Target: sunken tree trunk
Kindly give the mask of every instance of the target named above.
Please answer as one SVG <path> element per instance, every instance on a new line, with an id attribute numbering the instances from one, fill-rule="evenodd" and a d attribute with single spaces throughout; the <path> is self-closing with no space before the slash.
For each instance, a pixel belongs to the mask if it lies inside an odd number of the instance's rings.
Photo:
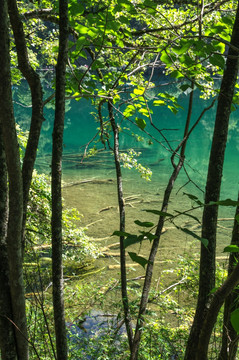
<path id="1" fill-rule="evenodd" d="M 61 191 L 62 163 L 63 136 L 64 128 L 65 106 L 65 77 L 67 57 L 68 35 L 68 4 L 67 0 L 59 0 L 59 7 L 60 20 L 59 25 L 60 32 L 59 43 L 59 50 L 56 71 L 56 85 L 55 108 L 55 116 L 53 134 L 52 165 L 52 267 L 53 289 L 53 296 L 54 316 L 57 352 L 57 360 L 67 360 L 67 342 L 64 311 L 63 288 L 62 246 L 62 195 Z"/>
<path id="2" fill-rule="evenodd" d="M 2 131 L 4 147 L 5 151 L 9 184 L 9 212 L 7 232 L 7 247 L 9 270 L 9 281 L 11 297 L 12 311 L 12 316 L 11 320 L 14 326 L 16 341 L 17 356 L 19 360 L 28 360 L 27 326 L 25 308 L 24 286 L 23 277 L 21 242 L 23 210 L 23 201 L 22 178 L 21 170 L 19 149 L 15 125 L 12 100 L 9 46 L 8 23 L 7 4 L 5 0 L 0 0 L 0 7 L 0 85 L 0 123 Z"/>
<path id="3" fill-rule="evenodd" d="M 212 144 L 209 163 L 205 197 L 205 205 L 211 202 L 216 202 L 219 200 L 225 150 L 227 139 L 229 120 L 233 95 L 237 77 L 238 69 L 238 52 L 233 49 L 239 48 L 239 11 L 237 8 L 237 13 L 233 29 L 231 40 L 231 46 L 229 50 L 220 90 L 217 109 L 214 131 Z M 210 301 L 210 293 L 215 285 L 215 265 L 216 237 L 218 210 L 218 205 L 204 207 L 202 226 L 202 237 L 208 240 L 208 247 L 201 246 L 200 268 L 199 291 L 197 307 L 187 346 L 185 357 L 186 360 L 194 360 L 198 351 L 198 347 L 199 337 L 202 326 Z"/>

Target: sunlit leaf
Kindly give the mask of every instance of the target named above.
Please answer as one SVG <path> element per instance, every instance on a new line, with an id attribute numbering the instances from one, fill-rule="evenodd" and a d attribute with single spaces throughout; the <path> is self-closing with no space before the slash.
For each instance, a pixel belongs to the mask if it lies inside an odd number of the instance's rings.
<path id="1" fill-rule="evenodd" d="M 225 247 L 223 251 L 223 252 L 227 252 L 231 253 L 235 252 L 239 252 L 239 246 L 235 245 L 230 245 L 226 247 Z"/>
<path id="2" fill-rule="evenodd" d="M 161 100 L 155 100 L 153 103 L 154 106 L 160 106 L 165 105 L 165 101 Z"/>
<path id="3" fill-rule="evenodd" d="M 167 65 L 171 65 L 172 64 L 172 60 L 171 59 L 165 51 L 162 51 L 161 57 L 161 61 L 165 64 Z"/>
<path id="4" fill-rule="evenodd" d="M 171 111 L 176 115 L 178 112 L 178 110 L 174 107 L 169 105 L 168 107 L 170 110 Z"/>
<path id="5" fill-rule="evenodd" d="M 134 94 L 138 95 L 142 95 L 144 93 L 145 89 L 144 88 L 138 89 L 139 88 L 135 89 L 134 88 L 134 92 L 133 90 Z"/>

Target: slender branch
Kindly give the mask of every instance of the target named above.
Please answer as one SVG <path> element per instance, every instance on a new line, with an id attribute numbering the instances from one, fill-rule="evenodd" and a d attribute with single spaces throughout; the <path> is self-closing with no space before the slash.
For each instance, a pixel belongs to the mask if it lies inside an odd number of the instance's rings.
<path id="1" fill-rule="evenodd" d="M 108 108 L 109 116 L 114 136 L 114 152 L 116 172 L 117 180 L 117 184 L 118 200 L 120 216 L 120 231 L 123 232 L 125 231 L 125 206 L 123 196 L 122 176 L 121 171 L 120 161 L 119 154 L 119 130 L 117 125 L 115 122 L 112 103 L 109 100 L 108 104 Z M 133 337 L 133 333 L 129 305 L 127 291 L 126 266 L 126 257 L 124 245 L 124 236 L 120 236 L 120 254 L 121 276 L 121 288 L 125 322 L 128 338 L 129 346 L 132 351 Z"/>
<path id="2" fill-rule="evenodd" d="M 179 24 L 168 27 L 163 27 L 151 29 L 143 29 L 132 32 L 132 35 L 135 36 L 154 33 L 159 32 L 170 30 L 180 29 L 182 27 L 186 25 L 192 24 L 198 21 L 198 16 L 190 20 L 187 20 Z M 217 8 L 226 3 L 230 2 L 230 0 L 224 0 L 220 2 L 216 1 L 212 4 L 216 6 L 214 6 L 211 8 L 205 11 L 204 12 L 204 16 L 211 13 L 212 12 Z"/>
<path id="3" fill-rule="evenodd" d="M 231 274 L 219 289 L 215 293 L 208 309 L 207 314 L 204 320 L 199 339 L 198 350 L 196 354 L 195 360 L 207 360 L 207 352 L 212 331 L 218 316 L 219 311 L 223 304 L 226 298 L 231 292 L 234 288 L 239 282 L 239 263 L 238 263 Z"/>
<path id="4" fill-rule="evenodd" d="M 34 351 L 36 355 L 39 360 L 41 359 L 36 348 L 34 343 L 29 340 L 21 330 L 16 324 L 17 323 L 13 323 L 15 322 L 6 316 L 2 316 L 0 313 L 0 316 L 6 318 L 14 327 L 17 331 L 18 332 L 19 332 L 26 342 L 31 345 L 34 350 Z"/>
<path id="5" fill-rule="evenodd" d="M 164 216 L 160 216 L 159 219 L 155 234 L 157 237 L 153 242 L 148 260 L 148 261 L 143 288 L 139 309 L 133 343 L 130 360 L 137 360 L 138 356 L 139 346 L 143 327 L 144 323 L 144 317 L 146 310 L 152 278 L 153 270 L 154 263 L 163 229 L 165 218 Z M 167 212 L 168 205 L 172 190 L 173 190 L 174 184 L 183 165 L 185 156 L 186 142 L 185 145 L 182 145 L 181 151 L 178 163 L 175 167 L 171 175 L 164 193 L 163 204 L 162 202 L 161 211 L 163 212 Z M 192 107 L 192 97 L 189 102 L 188 112 L 187 119 L 185 125 L 184 137 L 187 136 L 188 127 L 191 119 Z M 172 157 L 175 155 L 173 153 Z"/>

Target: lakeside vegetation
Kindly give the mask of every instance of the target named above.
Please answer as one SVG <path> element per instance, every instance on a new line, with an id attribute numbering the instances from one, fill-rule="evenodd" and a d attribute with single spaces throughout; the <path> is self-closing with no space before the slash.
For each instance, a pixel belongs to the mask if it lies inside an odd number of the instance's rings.
<path id="1" fill-rule="evenodd" d="M 85 1 L 71 0 L 25 2 L 13 0 L 0 0 L 0 296 L 0 360 L 59 359 L 112 359 L 147 360 L 151 359 L 220 360 L 236 360 L 239 328 L 238 292 L 239 274 L 239 199 L 221 198 L 220 194 L 228 136 L 230 115 L 238 106 L 239 28 L 239 1 L 160 1 L 147 0 Z M 115 207 L 118 226 L 113 230 L 114 252 L 109 242 L 103 247 L 87 235 L 87 228 L 82 226 L 80 212 L 73 208 L 65 208 L 62 193 L 62 164 L 67 101 L 79 101 L 79 127 L 83 126 L 81 103 L 83 99 L 91 102 L 96 110 L 90 114 L 96 121 L 95 134 L 85 142 L 81 163 L 88 158 L 109 151 L 114 159 L 115 174 L 114 189 L 118 204 L 100 208 L 99 213 Z M 121 139 L 132 138 L 147 146 L 161 146 L 170 159 L 160 196 L 155 192 L 155 202 L 144 203 L 125 193 L 123 168 L 138 172 L 144 180 L 151 181 L 152 170 L 140 161 L 137 150 L 130 146 L 121 147 Z M 203 186 L 197 182 L 197 169 L 192 169 L 189 158 L 191 136 L 204 116 L 216 107 L 211 145 L 208 151 L 207 177 Z M 40 136 L 47 106 L 54 113 L 51 156 L 51 176 L 37 173 L 35 168 Z M 169 257 L 157 260 L 162 238 L 166 231 L 168 251 L 175 257 L 169 227 L 182 232 L 189 240 L 189 252 L 173 260 Z M 216 259 L 218 244 L 218 229 L 222 226 L 218 217 L 218 207 L 231 208 L 231 227 L 224 229 L 231 242 L 223 244 L 224 252 L 229 255 L 228 264 Z M 191 205 L 185 209 L 179 201 L 174 208 L 170 206 L 175 185 L 182 172 L 186 180 L 179 189 Z M 31 120 L 27 134 L 20 129 L 18 122 L 21 112 L 14 112 L 14 102 L 26 110 L 29 106 Z M 118 267 L 113 275 L 101 266 L 95 266 L 97 259 L 111 256 L 118 259 Z M 177 129 L 168 121 L 164 125 L 155 109 L 164 109 L 178 120 Z M 135 218 L 132 227 L 127 227 L 127 206 L 140 209 L 141 218 Z M 177 92 L 165 92 L 159 77 L 176 84 Z M 196 93 L 206 102 L 196 113 L 194 104 Z M 186 97 L 184 110 L 179 102 L 180 93 Z M 20 86 L 23 81 L 29 90 L 28 94 L 23 93 Z M 155 171 L 159 184 L 162 180 L 159 166 Z M 237 193 L 238 180 L 233 178 L 231 183 Z M 184 118 L 177 117 L 180 110 L 184 111 Z M 43 86 L 47 81 L 49 88 L 44 92 Z M 187 192 L 188 183 L 194 191 Z M 231 126 L 237 128 L 237 118 Z M 193 247 L 193 241 L 199 244 L 198 248 Z M 104 322 L 105 316 L 109 321 L 109 325 Z M 135 269 L 134 277 L 129 270 Z"/>

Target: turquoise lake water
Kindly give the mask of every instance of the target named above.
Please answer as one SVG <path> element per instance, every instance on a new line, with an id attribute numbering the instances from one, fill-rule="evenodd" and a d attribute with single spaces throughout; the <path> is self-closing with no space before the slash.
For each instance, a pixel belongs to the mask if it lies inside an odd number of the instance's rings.
<path id="1" fill-rule="evenodd" d="M 86 144 L 96 135 L 99 124 L 91 113 L 97 111 L 90 101 L 84 100 L 79 101 L 69 100 L 66 105 L 66 110 L 64 141 L 63 178 L 65 183 L 76 185 L 67 187 L 63 191 L 66 206 L 75 206 L 84 216 L 82 221 L 84 225 L 96 223 L 89 227 L 89 234 L 97 238 L 104 238 L 110 235 L 118 226 L 117 197 L 113 156 L 111 151 L 100 152 L 97 156 L 82 159 Z M 129 228 L 135 230 L 133 220 L 137 218 L 143 220 L 147 218 L 146 214 L 141 211 L 147 208 L 160 209 L 163 192 L 172 171 L 170 160 L 171 153 L 165 149 L 167 145 L 157 131 L 148 124 L 145 129 L 156 139 L 162 143 L 161 145 L 151 138 L 153 144 L 149 144 L 149 138 L 136 127 L 128 123 L 119 114 L 115 117 L 122 127 L 129 128 L 120 134 L 121 149 L 133 148 L 142 154 L 136 159 L 144 166 L 148 166 L 153 173 L 151 182 L 145 182 L 135 170 L 123 169 L 125 197 L 129 198 L 127 212 L 128 217 L 127 223 Z M 183 170 L 176 183 L 169 209 L 182 211 L 192 205 L 190 201 L 182 192 L 188 192 L 199 196 L 202 201 L 216 110 L 216 103 L 213 108 L 206 113 L 192 134 L 187 145 L 185 165 L 188 173 L 196 186 L 191 183 L 185 186 L 188 180 Z M 222 186 L 221 199 L 230 198 L 237 200 L 239 172 L 239 111 L 235 110 L 231 115 Z M 187 114 L 188 95 L 180 95 L 178 101 L 183 108 L 175 116 L 168 108 L 154 107 L 152 118 L 155 125 L 162 130 L 174 149 L 181 140 L 183 135 L 183 128 Z M 51 135 L 54 118 L 54 109 L 52 104 L 45 109 L 45 120 L 40 141 L 36 167 L 38 171 L 50 174 Z M 15 110 L 17 120 L 24 130 L 28 128 L 30 117 L 31 109 L 16 105 Z M 203 109 L 210 104 L 210 100 L 204 101 L 195 94 L 191 125 L 195 122 Z M 222 209 L 222 217 L 234 217 L 234 208 Z M 131 135 L 132 131 L 145 138 L 141 141 L 137 141 Z M 102 150 L 102 145 L 98 142 L 97 148 Z M 177 94 L 176 86 L 172 91 Z M 176 242 L 179 235 L 174 235 Z M 201 217 L 201 211 L 196 215 Z M 93 141 L 90 146 L 94 145 Z"/>
<path id="2" fill-rule="evenodd" d="M 66 110 L 64 141 L 64 172 L 63 176 L 67 179 L 73 177 L 93 175 L 99 177 L 108 175 L 109 171 L 113 166 L 113 156 L 106 152 L 95 157 L 86 158 L 82 163 L 82 157 L 87 143 L 95 137 L 99 124 L 94 117 L 93 112 L 97 115 L 97 111 L 88 99 L 78 101 L 72 100 L 67 101 Z M 122 128 L 130 128 L 130 130 L 124 130 L 120 135 L 121 149 L 133 148 L 141 152 L 138 162 L 150 167 L 153 172 L 153 180 L 158 175 L 156 169 L 163 169 L 166 176 L 168 172 L 164 168 L 170 166 L 170 159 L 171 153 L 162 147 L 167 145 L 159 133 L 148 123 L 145 130 L 153 135 L 153 137 L 163 144 L 159 145 L 153 138 L 152 145 L 147 144 L 150 138 L 135 126 L 123 119 L 121 115 L 117 114 L 116 119 Z M 186 156 L 186 167 L 195 182 L 204 189 L 204 182 L 207 169 L 216 109 L 216 103 L 213 108 L 206 113 L 192 134 L 187 145 Z M 231 113 L 230 123 L 223 178 L 222 196 L 237 198 L 239 172 L 238 160 L 239 148 L 239 110 Z M 169 109 L 162 107 L 152 107 L 153 111 L 152 120 L 159 129 L 167 129 L 162 132 L 170 142 L 171 146 L 175 148 L 182 138 L 184 124 L 186 119 L 186 113 L 189 96 L 181 95 L 178 100 L 182 107 L 175 116 Z M 45 120 L 42 130 L 38 153 L 37 168 L 41 171 L 48 172 L 46 165 L 50 163 L 52 129 L 54 118 L 54 110 L 53 105 L 48 105 L 45 110 Z M 16 119 L 22 126 L 24 130 L 28 128 L 30 119 L 31 109 L 16 105 Z M 210 100 L 204 101 L 195 94 L 191 125 L 197 119 L 204 107 L 210 105 Z M 133 131 L 145 140 L 137 142 L 131 135 Z M 97 149 L 103 149 L 102 145 L 98 142 Z M 177 88 L 173 88 L 172 92 L 177 93 Z M 88 148 L 94 146 L 93 141 Z M 77 157 L 73 159 L 72 155 Z"/>

